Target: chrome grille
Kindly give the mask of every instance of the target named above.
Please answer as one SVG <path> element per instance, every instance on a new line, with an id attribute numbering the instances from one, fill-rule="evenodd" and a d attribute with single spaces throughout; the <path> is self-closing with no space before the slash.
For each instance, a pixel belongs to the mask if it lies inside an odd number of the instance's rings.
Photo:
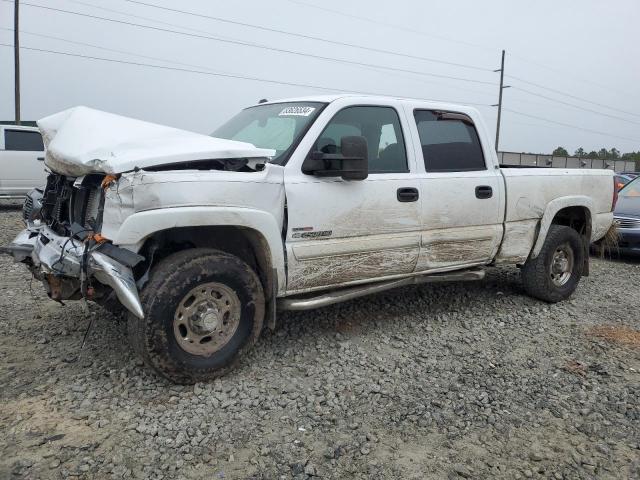
<path id="1" fill-rule="evenodd" d="M 76 224 L 87 231 L 99 231 L 100 213 L 100 209 L 103 196 L 101 187 L 100 185 L 103 177 L 98 175 L 89 175 L 83 178 L 81 182 L 76 181 L 74 184 L 73 194 L 71 200 L 71 224 Z"/>
<path id="2" fill-rule="evenodd" d="M 47 184 L 42 201 L 42 220 L 60 235 L 66 234 L 65 227 L 69 220 L 69 202 L 73 187 L 72 181 L 61 175 L 51 173 L 47 179 Z"/>
<path id="3" fill-rule="evenodd" d="M 84 221 L 83 226 L 88 229 L 93 229 L 96 227 L 96 223 L 98 216 L 101 197 L 100 190 L 99 188 L 94 188 L 89 191 L 87 201 L 85 211 Z"/>
<path id="4" fill-rule="evenodd" d="M 614 217 L 615 223 L 620 229 L 631 229 L 640 228 L 640 218 Z"/>
<path id="5" fill-rule="evenodd" d="M 23 211 L 22 209 L 23 218 L 25 221 L 29 220 L 32 212 L 33 206 L 33 199 L 31 196 L 27 195 L 23 205 Z"/>

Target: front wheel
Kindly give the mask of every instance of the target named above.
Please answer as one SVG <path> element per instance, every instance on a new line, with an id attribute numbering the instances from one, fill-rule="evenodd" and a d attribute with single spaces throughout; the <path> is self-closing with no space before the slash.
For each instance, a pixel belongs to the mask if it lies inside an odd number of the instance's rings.
<path id="1" fill-rule="evenodd" d="M 570 227 L 558 225 L 551 225 L 541 251 L 536 258 L 527 260 L 521 271 L 522 278 L 525 290 L 530 296 L 554 303 L 566 299 L 574 292 L 581 278 L 584 266 L 585 252 L 582 238 L 578 232 Z"/>
<path id="2" fill-rule="evenodd" d="M 164 259 L 153 269 L 148 283 L 140 294 L 145 316 L 142 320 L 130 315 L 128 323 L 129 336 L 134 347 L 149 366 L 173 382 L 186 384 L 209 380 L 224 374 L 233 368 L 241 354 L 255 342 L 262 328 L 265 304 L 262 286 L 256 273 L 244 262 L 233 255 L 210 249 L 190 249 L 173 254 Z"/>

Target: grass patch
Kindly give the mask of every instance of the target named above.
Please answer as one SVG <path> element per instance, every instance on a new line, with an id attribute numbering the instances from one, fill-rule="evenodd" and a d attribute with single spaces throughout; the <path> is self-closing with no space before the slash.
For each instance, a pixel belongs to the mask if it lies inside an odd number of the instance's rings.
<path id="1" fill-rule="evenodd" d="M 607 232 L 604 237 L 594 244 L 598 253 L 600 258 L 604 258 L 605 254 L 611 256 L 614 252 L 619 254 L 619 245 L 620 235 L 617 224 L 614 222 L 611 226 Z"/>
<path id="2" fill-rule="evenodd" d="M 623 325 L 616 326 L 610 325 L 601 325 L 590 328 L 588 332 L 589 335 L 605 339 L 610 342 L 640 348 L 640 331 L 631 328 Z"/>

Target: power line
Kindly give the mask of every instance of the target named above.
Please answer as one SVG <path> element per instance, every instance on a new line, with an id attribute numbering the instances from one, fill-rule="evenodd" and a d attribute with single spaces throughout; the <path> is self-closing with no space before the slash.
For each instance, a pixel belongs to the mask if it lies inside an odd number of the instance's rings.
<path id="1" fill-rule="evenodd" d="M 480 84 L 493 85 L 493 82 L 484 81 L 462 77 L 451 76 L 447 75 L 423 72 L 412 70 L 341 59 L 333 57 L 329 57 L 263 45 L 218 37 L 190 33 L 158 27 L 119 20 L 88 14 L 23 2 L 22 4 L 27 6 L 99 20 L 141 28 L 197 38 L 238 45 L 262 49 L 316 59 L 354 65 L 361 67 L 371 67 L 414 74 Z M 12 0 L 1 0 L 11 4 Z"/>
<path id="2" fill-rule="evenodd" d="M 352 14 L 299 0 L 286 0 L 292 3 L 328 12 L 349 18 L 354 19 L 403 31 L 428 37 L 435 38 L 453 43 L 461 44 L 492 51 L 495 51 L 499 49 L 475 43 L 459 40 L 444 36 L 433 34 L 387 22 L 377 20 L 367 17 Z M 604 85 L 581 78 L 574 74 L 530 60 L 525 57 L 511 53 L 510 56 L 531 64 L 565 75 L 570 75 L 582 82 L 596 86 L 600 88 L 605 88 L 610 92 L 611 86 Z M 640 115 L 634 113 L 600 104 L 556 90 L 531 82 L 526 83 L 574 98 L 583 101 L 631 115 L 640 117 Z M 523 80 L 513 76 L 507 75 L 508 77 L 522 81 Z"/>
<path id="3" fill-rule="evenodd" d="M 415 74 L 405 74 L 394 72 L 385 71 L 375 67 L 363 67 L 373 71 L 385 73 L 387 75 L 423 83 L 428 83 L 432 85 L 444 86 L 449 88 L 453 88 L 457 90 L 483 95 L 494 95 L 488 92 L 476 89 L 466 88 L 461 86 L 443 83 L 430 80 L 425 80 L 421 78 L 416 78 Z M 171 23 L 158 20 L 153 18 L 127 13 L 117 10 L 96 5 L 80 0 L 66 0 L 69 2 L 82 5 L 109 12 L 158 23 L 171 26 L 178 26 Z M 187 27 L 180 26 L 180 28 L 191 31 L 208 34 L 208 31 Z M 88 44 L 88 46 L 105 49 L 106 48 Z M 58 37 L 53 37 L 62 41 L 69 41 Z M 153 57 L 140 56 L 143 58 L 149 58 L 156 59 Z M 36 35 L 35 33 L 31 32 L 31 35 Z M 118 53 L 126 53 L 124 52 L 118 51 Z M 189 64 L 186 65 L 194 66 Z"/>
<path id="4" fill-rule="evenodd" d="M 337 88 L 292 82 L 288 82 L 256 77 L 252 77 L 236 74 L 198 70 L 128 61 L 58 51 L 38 48 L 21 46 L 20 50 L 26 50 L 99 61 L 159 69 L 199 74 L 213 76 L 261 82 L 281 85 L 308 88 L 325 91 L 348 93 L 354 93 L 368 95 L 384 95 L 380 93 L 361 91 L 355 91 Z M 545 122 L 612 138 L 616 138 L 634 142 L 640 142 L 638 140 L 597 131 L 555 121 L 545 118 L 520 112 L 506 108 L 504 108 L 504 111 Z M 469 102 L 445 100 L 441 99 L 429 99 L 423 98 L 424 101 L 445 102 L 450 102 L 487 107 L 492 105 Z M 135 55 L 131 53 L 113 49 L 109 49 L 82 42 L 69 41 L 69 42 L 87 46 Z M 147 57 L 162 61 L 169 62 L 169 60 L 156 57 Z M 0 43 L 1 46 L 13 48 L 13 45 Z M 42 35 L 43 36 L 60 40 L 61 38 Z"/>
<path id="5" fill-rule="evenodd" d="M 128 18 L 135 18 L 145 20 L 154 23 L 181 28 L 183 30 L 206 34 L 210 34 L 210 32 L 205 30 L 189 27 L 177 25 L 173 23 L 163 21 L 149 17 L 130 13 L 108 8 L 79 0 L 67 0 L 65 1 L 104 11 L 117 14 L 122 15 Z M 228 37 L 220 37 L 223 38 L 230 38 Z"/>
<path id="6" fill-rule="evenodd" d="M 491 72 L 493 69 L 472 65 L 448 61 L 427 57 L 408 54 L 400 52 L 361 45 L 310 35 L 293 32 L 242 22 L 204 14 L 162 6 L 136 0 L 123 0 L 133 4 L 141 5 L 158 9 L 212 20 L 229 24 L 247 27 L 275 33 L 287 35 L 326 43 L 334 45 L 343 46 L 379 53 L 403 57 L 412 59 L 477 70 Z"/>
<path id="7" fill-rule="evenodd" d="M 505 108 L 503 110 L 514 114 L 535 119 L 538 120 L 562 126 L 595 134 L 612 138 L 616 138 L 624 140 L 633 142 L 640 143 L 640 140 L 615 135 L 608 133 L 602 132 L 581 127 L 552 120 L 546 118 L 528 114 Z"/>
<path id="8" fill-rule="evenodd" d="M 536 127 L 552 129 L 556 129 L 558 127 L 557 126 L 549 124 L 547 125 L 539 123 L 517 122 L 519 121 L 511 121 L 510 120 L 509 125 L 518 125 Z"/>
<path id="9" fill-rule="evenodd" d="M 317 85 L 275 80 L 229 73 L 207 71 L 160 65 L 101 57 L 38 48 L 21 46 L 20 50 L 26 50 L 80 58 L 107 62 L 174 71 L 185 72 L 213 76 L 254 81 L 290 86 L 300 87 L 326 91 L 337 92 L 349 94 L 357 94 L 383 96 L 391 96 L 382 93 L 352 90 L 321 86 Z M 468 105 L 489 106 L 491 105 L 438 99 L 421 98 L 416 100 L 439 102 L 467 104 Z M 13 45 L 1 43 L 0 46 L 13 48 Z"/>
<path id="10" fill-rule="evenodd" d="M 530 85 L 569 97 L 575 99 L 598 106 L 630 115 L 640 117 L 640 114 L 635 113 L 620 109 L 612 107 L 608 105 L 596 102 L 580 97 L 571 94 L 560 90 L 555 89 L 533 82 L 524 79 L 516 76 L 510 75 L 505 75 L 508 77 L 526 84 Z"/>
<path id="11" fill-rule="evenodd" d="M 320 90 L 336 92 L 351 93 L 350 91 L 341 89 L 325 87 L 321 86 L 291 82 L 279 81 L 255 77 L 245 76 L 227 73 L 197 70 L 175 67 L 149 64 L 138 62 L 86 55 L 32 47 L 21 46 L 20 49 L 25 50 L 40 52 L 100 61 L 161 69 L 168 70 L 177 71 L 207 75 L 246 80 L 257 81 L 282 85 L 309 88 Z M 12 45 L 0 43 L 0 46 L 13 47 Z"/>
<path id="12" fill-rule="evenodd" d="M 42 38 L 51 39 L 71 44 L 85 46 L 110 52 L 123 54 L 131 56 L 173 64 L 208 70 L 214 73 L 217 73 L 209 67 L 199 64 L 187 63 L 161 57 L 151 56 L 131 52 L 130 50 L 123 50 L 110 48 L 90 43 L 72 40 L 61 37 L 21 30 L 21 33 Z M 490 107 L 489 104 L 456 101 L 456 102 L 470 105 Z M 459 87 L 453 87 L 457 89 L 477 93 L 487 93 L 477 90 L 472 90 Z M 12 31 L 12 29 L 0 27 L 0 30 Z M 335 91 L 354 92 L 350 90 L 338 90 Z M 429 82 L 439 85 L 446 85 L 434 82 Z M 401 75 L 402 78 L 411 78 L 406 76 Z M 334 88 L 329 90 L 334 91 Z"/>
<path id="13" fill-rule="evenodd" d="M 475 47 L 494 52 L 498 50 L 494 48 L 461 40 L 454 39 L 449 37 L 442 36 L 403 26 L 370 18 L 352 14 L 322 6 L 298 0 L 288 0 L 289 2 L 300 5 L 328 12 L 349 18 L 387 27 L 423 36 L 460 44 L 467 46 Z"/>
<path id="14" fill-rule="evenodd" d="M 550 129 L 556 129 L 558 125 L 553 125 L 549 124 L 547 125 L 539 123 L 520 122 L 518 121 L 511 121 L 510 120 L 509 125 L 518 125 L 532 127 Z M 619 158 L 617 159 L 608 159 L 611 160 L 624 160 L 623 158 Z M 578 156 L 576 155 L 569 155 L 572 156 Z M 585 158 L 587 157 L 583 157 L 581 158 Z"/>
<path id="15" fill-rule="evenodd" d="M 101 61 L 161 69 L 232 78 L 276 84 L 301 87 L 327 91 L 379 95 L 378 93 L 352 91 L 343 89 L 326 87 L 315 85 L 281 81 L 221 72 L 205 71 L 157 65 L 106 58 L 30 47 L 21 47 L 21 49 Z M 165 62 L 207 69 L 203 66 L 183 63 L 158 57 L 154 57 L 135 54 L 127 51 L 112 49 L 93 44 L 73 41 L 57 37 L 29 32 L 24 32 L 30 34 L 105 50 Z M 638 140 L 575 126 L 504 108 L 505 110 L 515 114 L 544 121 L 558 125 L 604 136 L 637 142 Z M 188 35 L 183 32 L 174 31 L 101 17 L 27 3 L 22 3 L 25 5 L 103 20 L 107 21 L 179 34 Z M 580 109 L 633 123 L 626 119 L 605 114 L 562 101 L 520 88 L 520 90 L 533 95 Z M 543 88 L 573 97 L 573 96 L 508 74 L 511 78 Z M 584 101 L 615 110 L 615 108 L 602 104 L 598 104 L 579 97 L 574 97 Z M 377 65 L 361 64 L 361 66 L 377 69 L 386 69 Z M 458 102 L 473 105 L 485 106 L 489 105 L 470 102 Z M 321 57 L 322 59 L 339 61 L 343 60 Z M 439 99 L 423 99 L 433 101 L 448 101 Z M 424 74 L 421 72 L 414 72 L 410 71 L 407 73 Z M 0 44 L 0 46 L 12 47 L 12 45 Z M 295 54 L 306 55 L 299 52 L 291 52 Z M 251 46 L 264 47 L 259 45 L 247 44 Z M 203 37 L 217 40 L 215 37 Z M 477 83 L 491 83 L 489 82 L 481 82 Z M 631 113 L 620 110 L 625 113 Z"/>
<path id="16" fill-rule="evenodd" d="M 197 64 L 188 63 L 167 59 L 161 57 L 151 56 L 134 53 L 128 50 L 123 50 L 110 48 L 90 43 L 72 40 L 60 37 L 21 30 L 21 34 L 25 34 L 37 37 L 55 40 L 71 44 L 89 47 L 115 53 L 124 54 L 130 56 L 163 62 L 173 64 L 204 69 L 213 71 L 209 67 Z M 0 27 L 1 30 L 11 31 L 11 29 L 3 27 Z"/>
<path id="17" fill-rule="evenodd" d="M 114 53 L 124 54 L 130 56 L 163 62 L 178 65 L 213 71 L 209 66 L 199 64 L 187 63 L 161 57 L 145 55 L 137 53 L 134 53 L 129 50 L 114 49 L 91 43 L 67 39 L 62 37 L 21 30 L 22 34 L 59 41 L 70 44 L 84 46 Z M 487 92 L 455 86 L 448 85 L 441 83 L 430 81 L 420 80 L 416 78 L 405 75 L 388 72 L 388 74 L 402 78 L 418 81 L 422 83 L 428 83 L 443 86 L 448 86 L 458 90 L 472 92 L 478 94 L 490 95 Z M 465 104 L 480 106 L 491 106 L 487 104 L 464 102 Z M 12 31 L 12 29 L 0 26 L 0 30 Z M 378 71 L 380 70 L 372 68 L 373 71 Z"/>
<path id="18" fill-rule="evenodd" d="M 552 102 L 572 107 L 581 110 L 603 116 L 615 119 L 633 124 L 640 125 L 640 122 L 637 122 L 621 117 L 605 113 L 600 111 L 587 108 L 568 102 L 563 101 L 558 99 L 534 92 L 520 87 L 514 86 L 513 88 L 516 90 L 521 91 L 530 95 L 552 101 Z"/>
<path id="19" fill-rule="evenodd" d="M 79 45 L 115 53 L 123 54 L 135 57 L 159 61 L 172 64 L 185 66 L 208 70 L 214 73 L 217 73 L 209 67 L 204 65 L 182 62 L 171 59 L 134 53 L 129 50 L 114 49 L 91 43 L 72 40 L 61 37 L 21 30 L 21 33 L 32 36 L 55 40 L 75 45 Z M 489 107 L 492 105 L 481 103 L 455 101 L 459 103 L 478 106 Z M 453 87 L 460 90 L 477 93 L 486 94 L 486 92 L 482 92 L 478 90 L 466 89 L 459 87 Z M 12 31 L 12 29 L 0 26 L 0 30 Z M 338 90 L 335 91 L 354 92 L 347 90 Z M 403 78 L 411 78 L 403 75 L 398 75 Z M 440 83 L 430 82 L 439 85 L 446 85 Z M 334 91 L 334 88 L 329 90 Z"/>
<path id="20" fill-rule="evenodd" d="M 464 87 L 431 80 L 427 80 L 406 74 L 391 72 L 383 72 L 387 75 L 408 80 L 409 80 L 423 84 L 427 83 L 431 85 L 435 85 L 442 86 L 455 89 L 461 91 L 474 93 L 480 95 L 484 95 L 493 97 L 494 94 L 486 91 L 482 91 L 477 89 L 469 88 Z M 372 67 L 369 69 L 376 72 L 382 72 L 378 68 Z"/>
<path id="21" fill-rule="evenodd" d="M 535 66 L 540 67 L 559 74 L 572 77 L 578 81 L 589 85 L 594 86 L 611 91 L 611 87 L 603 84 L 582 78 L 581 76 L 575 73 L 567 71 L 538 62 L 516 54 L 510 53 L 509 56 L 521 61 Z M 629 95 L 628 92 L 624 94 Z"/>

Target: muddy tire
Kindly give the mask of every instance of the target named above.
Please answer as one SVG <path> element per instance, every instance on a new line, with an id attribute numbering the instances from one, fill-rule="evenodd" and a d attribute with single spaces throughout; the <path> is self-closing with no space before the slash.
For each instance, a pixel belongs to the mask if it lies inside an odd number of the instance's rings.
<path id="1" fill-rule="evenodd" d="M 575 291 L 582 275 L 585 257 L 585 250 L 582 237 L 577 231 L 567 226 L 551 225 L 541 251 L 535 259 L 528 259 L 521 270 L 521 274 L 525 290 L 530 296 L 553 303 L 566 299 Z"/>
<path id="2" fill-rule="evenodd" d="M 206 381 L 225 374 L 233 368 L 242 354 L 254 344 L 262 330 L 265 304 L 263 290 L 258 276 L 248 265 L 237 257 L 220 251 L 209 249 L 190 249 L 173 254 L 162 260 L 152 271 L 148 282 L 140 296 L 145 314 L 145 319 L 139 319 L 130 314 L 128 320 L 128 331 L 130 340 L 134 349 L 150 367 L 173 382 L 183 384 Z"/>

